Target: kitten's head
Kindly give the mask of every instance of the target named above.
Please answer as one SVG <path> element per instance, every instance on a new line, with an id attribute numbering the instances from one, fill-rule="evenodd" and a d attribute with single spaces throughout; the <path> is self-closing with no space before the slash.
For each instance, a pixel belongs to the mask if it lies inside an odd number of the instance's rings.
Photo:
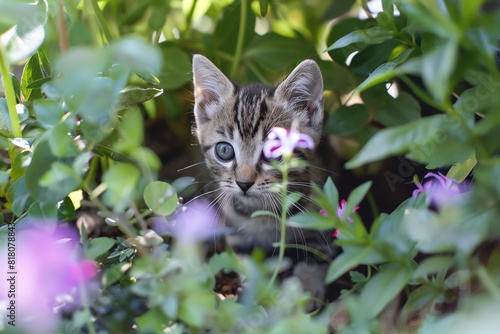
<path id="1" fill-rule="evenodd" d="M 311 60 L 306 60 L 299 64 L 287 78 L 277 88 L 256 84 L 240 87 L 228 79 L 216 66 L 203 56 L 195 54 L 193 61 L 196 133 L 205 156 L 208 167 L 224 192 L 257 209 L 262 208 L 272 197 L 270 190 L 271 183 L 281 183 L 281 175 L 262 154 L 263 144 L 272 127 L 291 128 L 293 120 L 297 123 L 299 131 L 310 136 L 317 145 L 322 131 L 323 113 L 323 83 L 320 71 L 316 63 Z M 294 182 L 308 182 L 309 176 L 307 170 L 290 170 L 291 190 Z M 312 159 L 312 150 L 300 150 L 295 153 L 306 159 Z"/>

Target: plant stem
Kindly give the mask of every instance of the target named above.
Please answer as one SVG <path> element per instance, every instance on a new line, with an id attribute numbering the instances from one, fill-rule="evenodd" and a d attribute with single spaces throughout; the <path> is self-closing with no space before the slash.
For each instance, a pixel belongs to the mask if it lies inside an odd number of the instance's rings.
<path id="1" fill-rule="evenodd" d="M 267 80 L 264 76 L 254 64 L 250 62 L 247 63 L 249 68 L 257 77 L 261 83 L 267 84 Z"/>
<path id="2" fill-rule="evenodd" d="M 93 18 L 93 7 L 89 0 L 84 0 L 83 3 L 83 16 L 88 22 L 90 29 L 92 40 L 94 45 L 101 45 L 102 41 L 100 37 L 101 35 L 97 22 Z"/>
<path id="3" fill-rule="evenodd" d="M 476 270 L 477 274 L 485 289 L 498 301 L 500 300 L 500 292 L 497 286 L 484 266 L 479 266 Z"/>
<path id="4" fill-rule="evenodd" d="M 187 34 L 189 34 L 190 29 L 193 16 L 196 7 L 197 1 L 198 0 L 193 0 L 193 2 L 186 16 L 186 23 L 185 21 L 186 26 L 184 32 Z"/>
<path id="5" fill-rule="evenodd" d="M 287 213 L 284 209 L 284 205 L 282 203 L 282 209 L 281 214 L 280 225 L 281 229 L 280 234 L 279 249 L 278 260 L 278 264 L 275 269 L 272 276 L 270 281 L 269 286 L 272 286 L 276 279 L 278 275 L 281 265 L 283 261 L 285 249 L 286 229 L 286 218 Z M 284 204 L 287 196 L 288 172 L 288 168 L 291 157 L 283 156 L 282 177 L 281 197 Z"/>
<path id="6" fill-rule="evenodd" d="M 8 60 L 7 59 L 2 46 L 0 46 L 0 75 L 2 76 L 6 99 L 7 99 L 8 110 L 13 132 L 13 137 L 18 138 L 22 138 L 22 133 L 19 118 L 16 107 L 16 98 L 14 89 L 10 75 Z"/>
<path id="7" fill-rule="evenodd" d="M 247 11 L 247 0 L 241 0 L 241 11 L 240 22 L 239 26 L 237 43 L 235 51 L 234 59 L 232 65 L 231 71 L 230 73 L 231 77 L 234 77 L 238 68 L 241 56 L 243 45 L 245 31 Z"/>
<path id="8" fill-rule="evenodd" d="M 64 16 L 64 7 L 62 3 L 59 3 L 59 9 L 57 23 L 57 28 L 59 39 L 59 45 L 61 53 L 67 52 L 69 48 L 69 42 L 68 37 L 66 32 L 67 30 L 66 24 Z"/>
<path id="9" fill-rule="evenodd" d="M 332 259 L 330 258 L 325 254 L 321 252 L 314 248 L 299 244 L 284 244 L 284 247 L 287 248 L 294 248 L 302 250 L 304 250 L 315 255 L 323 260 L 328 263 L 332 263 Z"/>
<path id="10" fill-rule="evenodd" d="M 369 191 L 367 194 L 367 196 L 370 206 L 372 210 L 373 218 L 376 219 L 379 215 L 379 213 L 376 202 L 373 195 L 372 191 Z"/>
<path id="11" fill-rule="evenodd" d="M 109 43 L 114 39 L 112 34 L 111 31 L 108 26 L 105 18 L 96 0 L 88 0 L 90 3 L 95 16 L 99 26 L 105 37 L 108 43 Z"/>
<path id="12" fill-rule="evenodd" d="M 428 96 L 426 92 L 413 82 L 408 76 L 404 75 L 403 74 L 400 78 L 412 91 L 415 95 L 416 95 L 425 103 L 434 108 L 438 110 L 445 111 L 446 111 L 446 108 L 432 100 L 432 98 Z"/>
<path id="13" fill-rule="evenodd" d="M 87 291 L 86 287 L 84 283 L 81 283 L 80 286 L 82 303 L 84 308 L 87 313 L 87 318 L 85 322 L 86 324 L 87 329 L 90 334 L 96 334 L 96 331 L 92 322 L 91 317 L 92 314 L 90 310 L 88 300 Z"/>

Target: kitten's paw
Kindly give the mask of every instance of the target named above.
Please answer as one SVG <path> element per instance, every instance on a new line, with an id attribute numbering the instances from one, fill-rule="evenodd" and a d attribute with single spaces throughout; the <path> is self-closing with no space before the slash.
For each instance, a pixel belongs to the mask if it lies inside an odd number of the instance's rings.
<path id="1" fill-rule="evenodd" d="M 299 279 L 301 283 L 304 290 L 310 293 L 313 298 L 307 307 L 307 311 L 314 311 L 322 306 L 325 298 L 325 284 L 324 282 L 328 266 L 323 264 L 319 264 L 307 262 L 300 262 L 295 266 L 293 274 Z"/>

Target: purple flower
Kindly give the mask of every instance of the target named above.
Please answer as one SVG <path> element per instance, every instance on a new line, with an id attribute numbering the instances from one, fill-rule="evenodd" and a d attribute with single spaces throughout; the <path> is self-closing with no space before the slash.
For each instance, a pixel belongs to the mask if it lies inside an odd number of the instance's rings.
<path id="1" fill-rule="evenodd" d="M 263 153 L 266 158 L 278 158 L 282 156 L 291 156 L 296 147 L 304 149 L 314 149 L 314 142 L 308 134 L 303 134 L 293 128 L 291 129 L 286 129 L 278 127 L 273 127 L 268 135 L 263 148 Z"/>
<path id="2" fill-rule="evenodd" d="M 463 189 L 461 189 L 460 185 L 456 180 L 447 177 L 440 172 L 436 173 L 429 172 L 424 176 L 424 180 L 427 179 L 422 185 L 419 181 L 415 181 L 415 185 L 418 187 L 412 192 L 412 197 L 416 197 L 419 193 L 424 192 L 430 198 L 433 203 L 438 203 L 436 204 L 441 205 L 452 202 L 455 196 L 463 192 Z"/>
<path id="3" fill-rule="evenodd" d="M 156 232 L 161 235 L 165 234 L 174 236 L 176 238 L 182 241 L 192 241 L 205 240 L 215 235 L 218 221 L 218 217 L 212 204 L 205 200 L 199 199 L 185 205 L 178 211 L 174 215 L 171 222 L 167 221 L 161 217 L 154 220 L 153 227 Z"/>
<path id="4" fill-rule="evenodd" d="M 24 333 L 46 333 L 55 331 L 59 322 L 59 316 L 56 311 L 57 301 L 57 296 L 72 294 L 83 283 L 87 281 L 95 275 L 97 271 L 96 263 L 82 258 L 77 235 L 65 230 L 57 230 L 53 234 L 41 229 L 29 228 L 11 232 L 11 243 L 2 243 L 0 252 L 1 272 L 7 275 L 7 279 L 0 280 L 0 294 L 2 299 L 8 296 L 8 306 L 15 302 L 15 320 L 16 327 L 21 327 Z M 7 318 L 9 322 L 10 311 L 8 309 Z M 15 260 L 8 262 L 13 256 Z"/>
<path id="5" fill-rule="evenodd" d="M 344 217 L 346 206 L 346 200 L 344 199 L 342 199 L 339 206 L 337 208 L 337 216 L 340 220 L 341 219 Z M 320 210 L 320 214 L 324 215 L 322 216 L 326 216 L 328 215 L 326 211 L 324 210 Z M 339 236 L 338 235 L 338 229 L 335 229 L 334 233 L 332 235 L 335 237 Z M 353 213 L 357 211 L 359 208 L 359 206 L 355 206 L 352 211 Z M 345 219 L 349 222 L 353 222 L 353 221 L 352 217 L 348 217 Z"/>

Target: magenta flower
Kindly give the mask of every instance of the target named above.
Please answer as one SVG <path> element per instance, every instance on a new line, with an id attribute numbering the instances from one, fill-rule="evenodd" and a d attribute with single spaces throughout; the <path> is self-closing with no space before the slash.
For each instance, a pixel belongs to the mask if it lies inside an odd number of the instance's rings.
<path id="1" fill-rule="evenodd" d="M 314 142 L 308 134 L 303 134 L 293 128 L 291 129 L 286 129 L 278 127 L 273 127 L 268 135 L 263 148 L 263 153 L 266 158 L 278 158 L 282 156 L 291 156 L 295 148 L 297 147 L 305 149 L 314 149 Z"/>
<path id="2" fill-rule="evenodd" d="M 345 214 L 346 204 L 346 200 L 344 199 L 342 199 L 339 206 L 337 208 L 337 216 L 340 220 L 341 219 L 343 218 Z M 322 216 L 327 216 L 327 212 L 324 210 L 320 210 L 320 214 L 324 215 Z M 335 237 L 339 236 L 338 235 L 338 229 L 335 229 L 334 233 L 332 235 Z M 345 219 L 349 222 L 353 222 L 352 216 L 351 218 L 350 216 Z M 357 211 L 359 208 L 359 206 L 355 206 L 353 209 L 353 213 Z"/>
<path id="3" fill-rule="evenodd" d="M 1 299 L 8 298 L 7 312 L 7 321 L 14 321 L 16 328 L 21 328 L 24 333 L 47 333 L 56 331 L 60 316 L 57 312 L 58 302 L 58 296 L 75 294 L 75 299 L 79 298 L 78 288 L 93 277 L 97 271 L 97 267 L 94 262 L 83 259 L 80 253 L 79 239 L 77 235 L 68 231 L 58 230 L 54 233 L 50 233 L 45 230 L 30 228 L 12 232 L 8 243 L 2 243 L 0 252 L 1 270 L 7 277 L 0 280 L 0 291 Z M 15 307 L 15 317 L 12 311 Z"/>
<path id="4" fill-rule="evenodd" d="M 437 203 L 435 204 L 441 205 L 452 202 L 455 196 L 463 192 L 458 182 L 452 178 L 448 178 L 440 172 L 436 173 L 429 172 L 424 176 L 424 180 L 427 179 L 422 186 L 421 182 L 415 181 L 417 188 L 412 192 L 412 197 L 416 197 L 419 193 L 424 192 L 430 198 L 432 203 Z"/>

